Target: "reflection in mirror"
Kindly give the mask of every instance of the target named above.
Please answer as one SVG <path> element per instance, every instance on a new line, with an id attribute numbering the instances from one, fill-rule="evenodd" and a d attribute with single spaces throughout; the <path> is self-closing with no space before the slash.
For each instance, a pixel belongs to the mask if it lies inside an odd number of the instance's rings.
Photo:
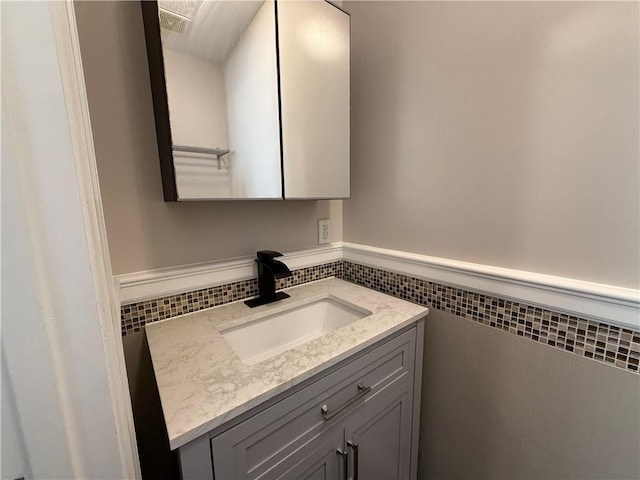
<path id="1" fill-rule="evenodd" d="M 169 1 L 159 0 L 158 15 L 160 26 L 176 187 L 178 200 L 252 198 L 282 198 L 280 138 L 277 73 L 275 7 L 272 1 L 199 1 L 187 0 Z"/>
<path id="2" fill-rule="evenodd" d="M 345 198 L 349 196 L 350 117 L 350 81 L 349 16 L 338 8 L 325 1 L 283 1 L 278 4 L 278 22 L 282 128 L 283 172 L 285 197 L 289 199 L 328 198 Z"/>

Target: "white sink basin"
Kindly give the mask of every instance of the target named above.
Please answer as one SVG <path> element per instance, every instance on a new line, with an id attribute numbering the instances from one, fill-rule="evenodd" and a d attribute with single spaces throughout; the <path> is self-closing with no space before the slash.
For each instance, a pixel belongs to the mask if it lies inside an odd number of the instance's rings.
<path id="1" fill-rule="evenodd" d="M 241 325 L 221 330 L 221 334 L 234 351 L 245 364 L 252 365 L 260 362 L 340 328 L 371 314 L 371 312 L 341 299 L 330 296 L 303 305 L 295 306 L 285 311 L 265 316 Z"/>

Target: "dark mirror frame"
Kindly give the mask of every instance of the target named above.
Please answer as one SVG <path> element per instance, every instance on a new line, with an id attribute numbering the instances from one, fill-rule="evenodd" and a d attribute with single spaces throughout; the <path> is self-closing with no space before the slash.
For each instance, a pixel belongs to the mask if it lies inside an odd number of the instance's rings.
<path id="1" fill-rule="evenodd" d="M 157 1 L 142 0 L 141 4 L 147 54 L 152 97 L 162 181 L 164 200 L 168 202 L 178 201 L 178 197 L 173 159 L 171 131 L 169 117 L 168 101 L 162 49 L 161 32 L 158 17 L 158 8 Z"/>

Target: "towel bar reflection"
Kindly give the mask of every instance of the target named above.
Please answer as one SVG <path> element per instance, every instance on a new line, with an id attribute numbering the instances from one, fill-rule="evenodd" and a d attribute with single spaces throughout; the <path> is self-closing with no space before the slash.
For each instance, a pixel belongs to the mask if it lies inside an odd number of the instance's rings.
<path id="1" fill-rule="evenodd" d="M 217 160 L 217 165 L 219 171 L 221 168 L 221 161 L 223 156 L 229 153 L 230 149 L 215 148 L 211 148 L 197 147 L 177 145 L 173 145 L 171 149 L 175 152 L 193 153 L 209 155 L 215 155 Z"/>

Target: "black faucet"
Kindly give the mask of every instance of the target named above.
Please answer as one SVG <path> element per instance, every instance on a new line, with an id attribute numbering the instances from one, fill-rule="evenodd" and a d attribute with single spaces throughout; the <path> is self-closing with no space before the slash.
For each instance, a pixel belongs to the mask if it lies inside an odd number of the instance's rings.
<path id="1" fill-rule="evenodd" d="M 285 298 L 289 298 L 289 295 L 283 292 L 275 293 L 275 280 L 279 278 L 283 278 L 293 275 L 287 266 L 274 258 L 282 256 L 282 254 L 275 251 L 263 250 L 265 251 L 258 251 L 256 261 L 258 265 L 258 279 L 259 297 L 245 301 L 245 304 L 252 308 L 258 306 L 274 302 Z"/>

